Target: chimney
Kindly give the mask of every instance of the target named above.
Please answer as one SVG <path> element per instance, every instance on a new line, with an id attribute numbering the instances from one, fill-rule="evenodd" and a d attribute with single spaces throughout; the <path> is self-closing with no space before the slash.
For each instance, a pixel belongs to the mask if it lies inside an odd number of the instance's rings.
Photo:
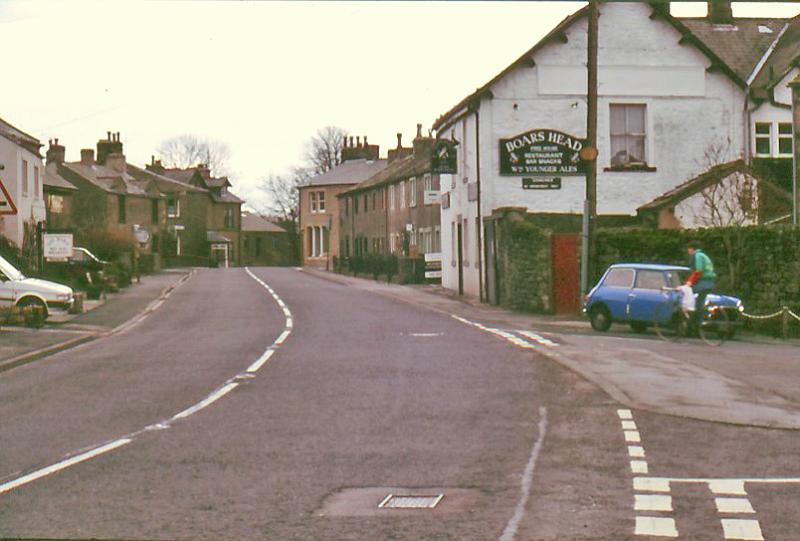
<path id="1" fill-rule="evenodd" d="M 708 13 L 707 17 L 712 24 L 734 24 L 731 4 L 731 0 L 709 0 L 707 3 L 708 9 Z"/>
<path id="2" fill-rule="evenodd" d="M 50 163 L 63 163 L 65 159 L 65 147 L 58 144 L 58 138 L 49 141 L 49 146 L 46 152 L 46 162 L 49 166 Z"/>
<path id="3" fill-rule="evenodd" d="M 422 128 L 422 124 L 418 123 L 417 125 L 417 129 L 416 138 L 418 138 L 422 137 L 422 132 L 421 134 Z"/>
<path id="4" fill-rule="evenodd" d="M 387 162 L 390 163 L 397 159 L 399 159 L 412 154 L 414 148 L 406 148 L 402 146 L 402 133 L 397 133 L 397 147 L 394 149 L 390 149 L 387 153 Z"/>
<path id="5" fill-rule="evenodd" d="M 109 131 L 105 140 L 102 139 L 97 141 L 97 163 L 102 165 L 105 164 L 107 156 L 111 154 L 123 154 L 123 146 L 119 138 L 119 132 L 113 133 Z"/>
<path id="6" fill-rule="evenodd" d="M 81 164 L 87 166 L 94 165 L 94 149 L 81 149 L 80 154 L 81 152 Z"/>
<path id="7" fill-rule="evenodd" d="M 402 133 L 399 132 L 395 135 L 397 135 L 397 149 L 401 149 L 402 147 Z"/>
<path id="8" fill-rule="evenodd" d="M 379 145 L 369 145 L 367 142 L 367 136 L 364 136 L 364 142 L 361 141 L 361 136 L 356 136 L 356 143 L 354 144 L 352 136 L 349 136 L 349 146 L 348 143 L 348 137 L 345 137 L 345 144 L 342 150 L 341 158 L 342 162 L 359 159 L 370 160 L 379 160 Z"/>
<path id="9" fill-rule="evenodd" d="M 145 165 L 146 170 L 148 170 L 157 174 L 164 174 L 165 170 L 162 164 L 161 160 L 156 160 L 154 156 L 151 156 L 151 163 Z"/>
<path id="10" fill-rule="evenodd" d="M 125 174 L 126 170 L 126 159 L 124 155 L 120 153 L 111 153 L 106 156 L 105 161 L 105 165 L 109 168 L 116 172 Z"/>

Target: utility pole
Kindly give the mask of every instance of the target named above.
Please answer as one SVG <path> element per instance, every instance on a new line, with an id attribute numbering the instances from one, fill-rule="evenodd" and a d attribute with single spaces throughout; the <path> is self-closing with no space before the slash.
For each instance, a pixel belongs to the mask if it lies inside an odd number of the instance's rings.
<path id="1" fill-rule="evenodd" d="M 796 227 L 800 225 L 800 189 L 798 186 L 798 177 L 800 177 L 800 74 L 789 85 L 791 89 L 792 95 L 793 129 L 793 176 L 792 193 L 793 197 L 792 216 L 792 224 Z"/>
<path id="2" fill-rule="evenodd" d="M 594 255 L 594 236 L 596 212 L 597 144 L 597 108 L 598 68 L 598 0 L 590 0 L 588 7 L 588 40 L 587 63 L 588 78 L 587 99 L 587 137 L 585 146 L 581 153 L 581 157 L 586 163 L 586 179 L 581 262 L 581 296 L 585 295 L 589 289 L 589 281 L 592 269 L 591 259 Z"/>

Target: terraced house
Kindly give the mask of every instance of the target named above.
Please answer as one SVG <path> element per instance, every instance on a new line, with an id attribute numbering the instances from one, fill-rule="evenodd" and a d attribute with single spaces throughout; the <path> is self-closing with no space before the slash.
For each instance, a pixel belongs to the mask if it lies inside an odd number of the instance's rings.
<path id="1" fill-rule="evenodd" d="M 411 147 L 405 148 L 399 133 L 397 148 L 389 151 L 386 167 L 363 182 L 339 194 L 341 234 L 340 245 L 341 254 L 346 257 L 390 253 L 407 256 L 416 256 L 440 251 L 441 240 L 439 201 L 439 175 L 432 172 L 431 159 L 436 141 L 433 137 L 423 137 L 421 131 L 422 125 L 417 125 L 417 134 Z"/>

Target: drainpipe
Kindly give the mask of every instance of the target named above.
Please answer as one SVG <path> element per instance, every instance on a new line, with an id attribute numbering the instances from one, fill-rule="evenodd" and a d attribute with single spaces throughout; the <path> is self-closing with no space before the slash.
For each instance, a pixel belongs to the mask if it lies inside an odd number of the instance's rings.
<path id="1" fill-rule="evenodd" d="M 479 299 L 482 303 L 485 299 L 484 292 L 484 275 L 483 270 L 484 268 L 482 224 L 483 224 L 481 212 L 481 196 L 480 151 L 480 116 L 479 114 L 480 100 L 477 107 L 474 112 L 476 123 L 475 136 L 476 162 L 477 214 L 477 221 L 476 234 L 479 277 Z"/>

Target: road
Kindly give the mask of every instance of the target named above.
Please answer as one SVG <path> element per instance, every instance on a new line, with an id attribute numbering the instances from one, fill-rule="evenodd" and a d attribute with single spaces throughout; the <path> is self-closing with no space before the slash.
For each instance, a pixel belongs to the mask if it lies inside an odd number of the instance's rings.
<path id="1" fill-rule="evenodd" d="M 766 368 L 777 369 L 791 348 L 726 344 L 732 363 L 711 370 L 699 345 L 685 343 L 683 351 L 647 338 L 538 332 L 529 328 L 502 328 L 457 304 L 427 307 L 324 280 L 292 269 L 201 269 L 146 318 L 117 334 L 0 374 L 0 444 L 0 537 L 130 539 L 384 539 L 539 540 L 662 539 L 674 530 L 681 539 L 752 538 L 755 526 L 766 539 L 797 539 L 800 484 L 795 458 L 800 442 L 796 431 L 705 420 L 702 388 L 674 396 L 664 390 L 702 374 L 717 392 L 706 398 L 710 418 L 729 408 L 743 415 L 760 403 L 785 422 L 793 421 L 797 375 L 791 368 L 771 377 L 765 371 L 746 372 L 746 357 L 760 352 Z M 390 509 L 377 507 L 390 494 L 445 496 L 434 509 Z M 736 385 L 748 378 L 755 392 Z M 669 411 L 679 401 L 685 412 Z"/>

